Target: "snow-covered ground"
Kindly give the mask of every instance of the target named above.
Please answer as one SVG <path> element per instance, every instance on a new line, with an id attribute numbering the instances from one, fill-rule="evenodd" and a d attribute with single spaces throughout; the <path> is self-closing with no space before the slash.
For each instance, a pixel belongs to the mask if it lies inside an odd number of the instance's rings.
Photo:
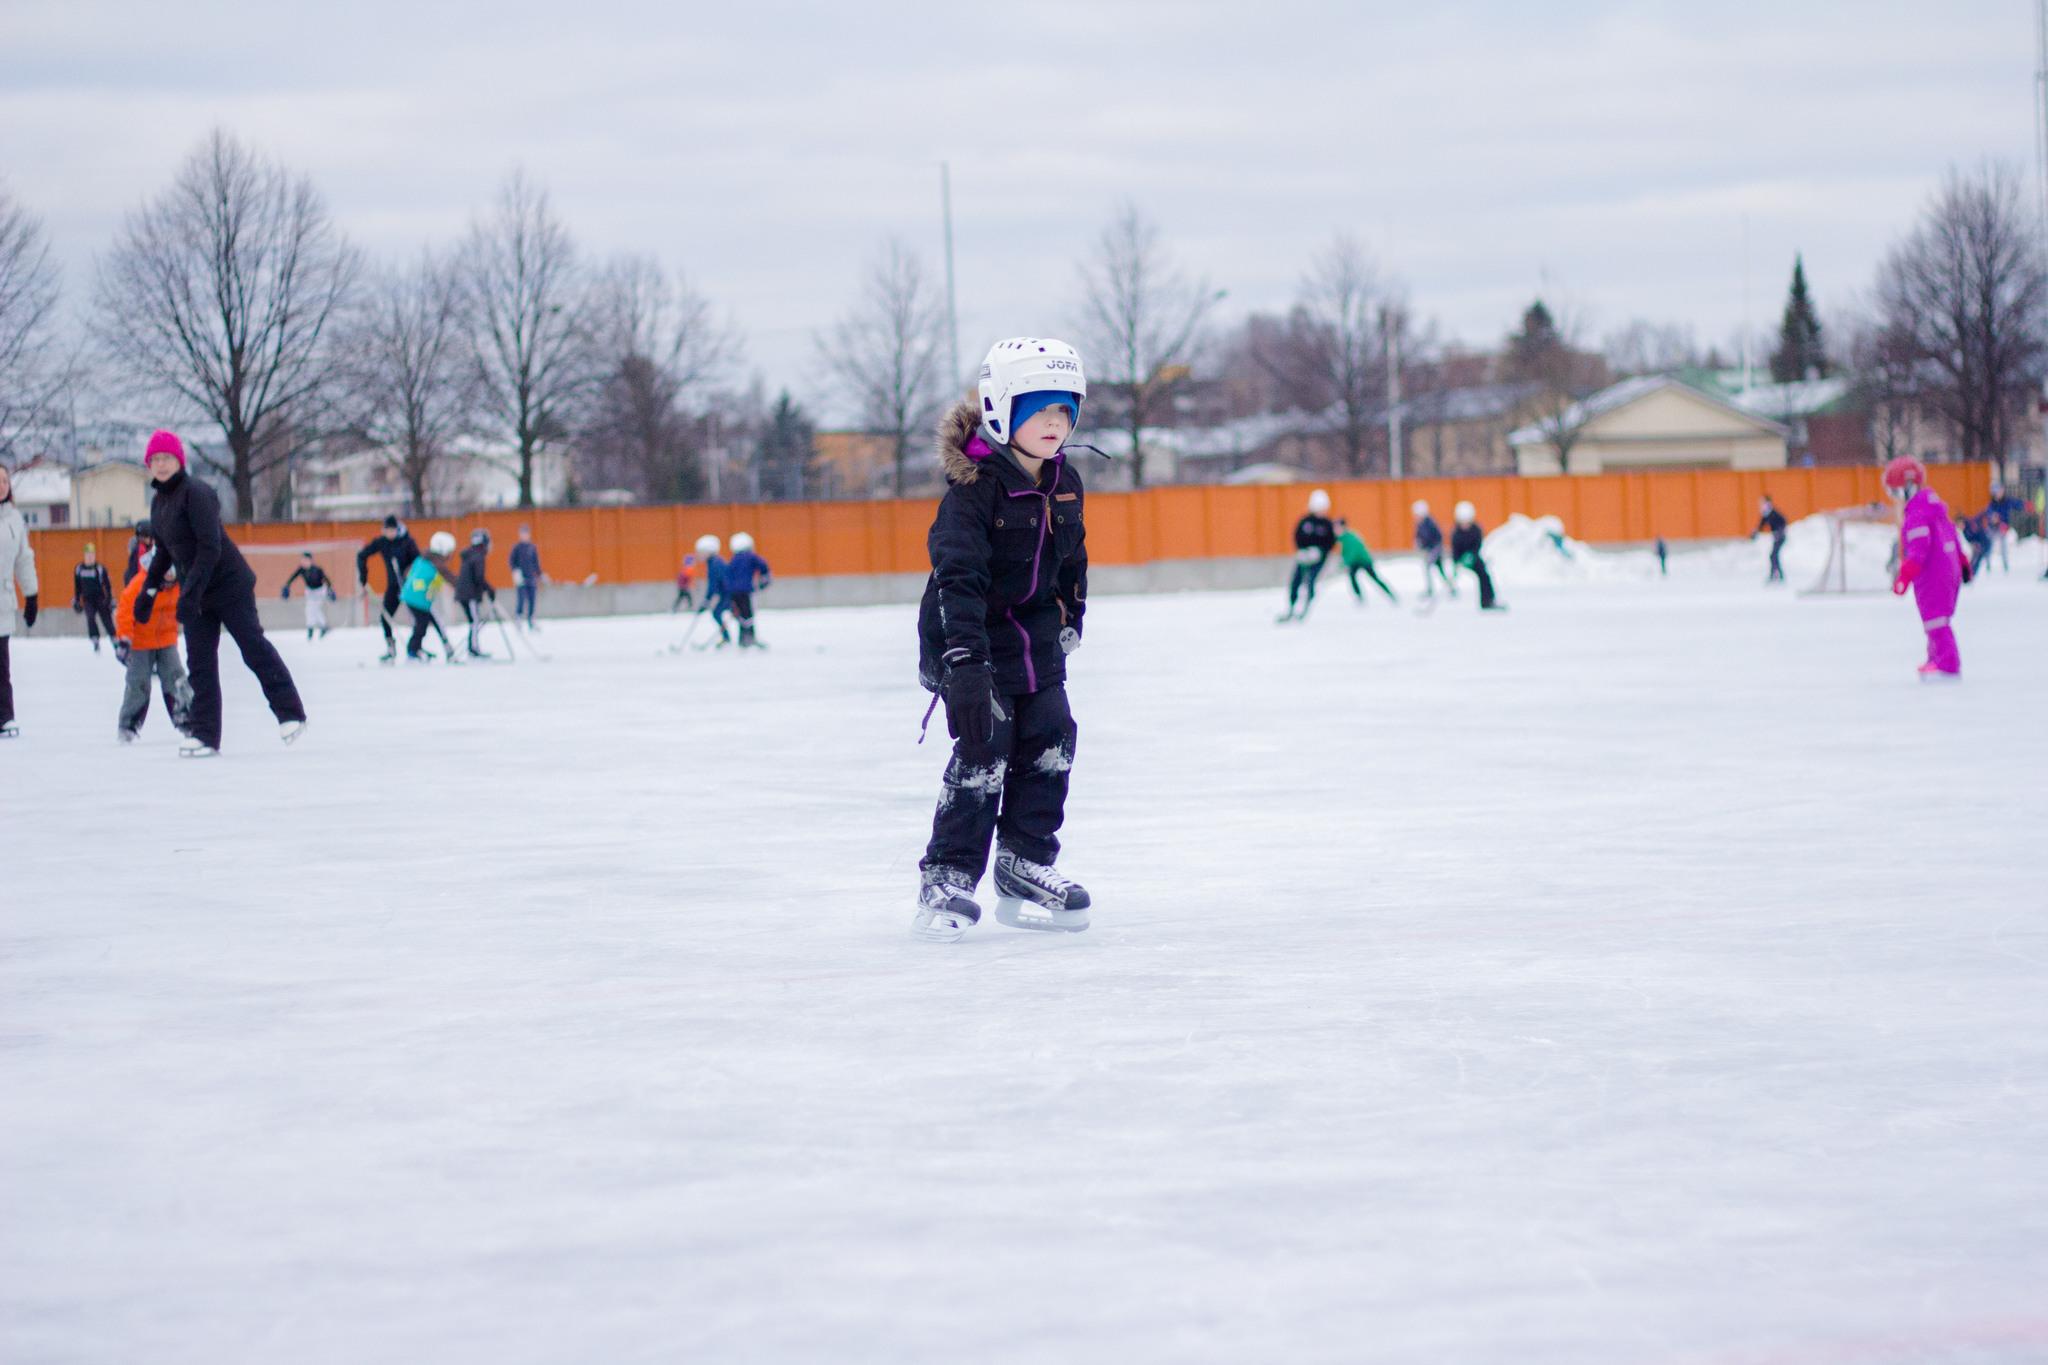
<path id="1" fill-rule="evenodd" d="M 1669 581 L 1618 555 L 1567 572 L 1504 533 L 1493 550 L 1509 614 L 1356 607 L 1335 575 L 1306 626 L 1276 628 L 1274 592 L 1098 600 L 1071 689 L 1082 732 L 1063 865 L 1096 894 L 1095 928 L 1073 938 L 982 927 L 951 948 L 909 938 L 910 896 L 945 746 L 919 746 L 911 609 L 763 612 L 771 654 L 658 654 L 672 619 L 561 622 L 545 633 L 552 663 L 378 670 L 367 632 L 281 639 L 314 721 L 298 747 L 280 746 L 248 675 L 230 661 L 226 755 L 184 763 L 159 711 L 138 747 L 115 746 L 119 669 L 78 640 L 15 642 L 22 737 L 0 747 L 0 1360 L 29 1362 L 1334 1361 L 1768 1365 L 2048 1359 L 2048 729 L 2048 593 L 2036 546 L 1962 605 L 1963 685 L 1921 687 L 1918 619 L 1890 596 L 1813 601 L 1761 587 L 1761 545 L 1675 555 Z"/>

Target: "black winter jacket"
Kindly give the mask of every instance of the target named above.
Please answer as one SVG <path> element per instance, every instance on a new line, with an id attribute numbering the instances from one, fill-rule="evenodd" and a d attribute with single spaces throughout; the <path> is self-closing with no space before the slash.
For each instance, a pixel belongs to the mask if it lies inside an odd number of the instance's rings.
<path id="1" fill-rule="evenodd" d="M 1327 517 L 1311 512 L 1301 517 L 1294 530 L 1294 544 L 1297 550 L 1308 549 L 1319 550 L 1325 559 L 1336 546 L 1336 535 L 1333 521 Z"/>
<path id="2" fill-rule="evenodd" d="M 966 450 L 980 435 L 976 404 L 965 401 L 940 420 L 937 453 L 949 484 L 927 538 L 932 569 L 920 606 L 920 680 L 927 689 L 938 691 L 951 664 L 987 663 L 993 666 L 995 686 L 1004 695 L 1029 694 L 1064 681 L 1065 656 L 1058 639 L 1063 628 L 1084 629 L 1087 569 L 1082 480 L 1064 457 L 1046 462 L 1035 485 L 1004 446 L 976 460 Z"/>
<path id="3" fill-rule="evenodd" d="M 1417 549 L 1425 553 L 1442 545 L 1443 539 L 1441 529 L 1433 517 L 1425 515 L 1417 521 L 1414 540 Z"/>
<path id="4" fill-rule="evenodd" d="M 80 564 L 74 568 L 74 602 L 81 607 L 93 607 L 112 604 L 112 593 L 110 577 L 105 565 L 97 562 L 90 566 Z"/>
<path id="5" fill-rule="evenodd" d="M 217 608 L 239 597 L 253 601 L 256 576 L 223 528 L 218 497 L 211 488 L 181 470 L 165 482 L 155 482 L 150 520 L 159 552 L 152 559 L 144 588 L 152 592 L 160 590 L 170 567 L 175 564 L 181 589 L 178 607 L 179 620 L 189 622 L 202 607 Z"/>
<path id="6" fill-rule="evenodd" d="M 386 596 L 395 596 L 402 587 L 406 576 L 419 553 L 417 544 L 409 532 L 402 532 L 395 536 L 381 534 L 361 547 L 355 559 L 359 581 L 367 583 L 368 564 L 373 557 L 382 558 L 386 570 Z"/>
<path id="7" fill-rule="evenodd" d="M 489 545 L 473 544 L 461 551 L 460 566 L 455 591 L 457 603 L 474 603 L 489 595 L 494 596 L 494 590 L 486 577 L 486 563 L 489 551 Z"/>
<path id="8" fill-rule="evenodd" d="M 1481 550 L 1485 534 L 1483 529 L 1476 521 L 1471 524 L 1455 526 L 1450 543 L 1450 551 L 1453 558 L 1461 560 L 1466 555 L 1478 556 Z"/>
<path id="9" fill-rule="evenodd" d="M 1775 540 L 1785 538 L 1787 527 L 1787 520 L 1779 510 L 1774 507 L 1760 517 L 1755 534 L 1768 530 Z"/>

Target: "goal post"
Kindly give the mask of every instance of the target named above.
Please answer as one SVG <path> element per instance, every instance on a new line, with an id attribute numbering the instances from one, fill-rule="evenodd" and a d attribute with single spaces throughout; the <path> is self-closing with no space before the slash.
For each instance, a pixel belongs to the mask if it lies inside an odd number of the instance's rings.
<path id="1" fill-rule="evenodd" d="M 1885 504 L 1870 504 L 1823 511 L 1827 534 L 1827 555 L 1818 580 L 1801 592 L 1801 596 L 1833 596 L 1874 594 L 1887 591 L 1897 551 L 1897 513 Z"/>
<path id="2" fill-rule="evenodd" d="M 362 595 L 356 580 L 355 556 L 362 543 L 356 540 L 325 539 L 292 542 L 236 543 L 255 575 L 257 599 L 276 598 L 309 553 L 326 575 L 343 610 L 336 617 L 337 623 L 369 624 L 365 605 L 368 599 Z M 303 592 L 303 581 L 294 585 L 294 597 Z"/>

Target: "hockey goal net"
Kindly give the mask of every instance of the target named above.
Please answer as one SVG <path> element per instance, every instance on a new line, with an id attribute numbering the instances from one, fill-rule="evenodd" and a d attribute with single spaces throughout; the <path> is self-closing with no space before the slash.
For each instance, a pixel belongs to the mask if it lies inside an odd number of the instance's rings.
<path id="1" fill-rule="evenodd" d="M 258 579 L 256 590 L 259 599 L 277 597 L 308 554 L 325 573 L 337 599 L 348 602 L 359 593 L 354 559 L 361 542 L 350 540 L 316 540 L 311 541 L 267 543 L 236 543 Z M 302 580 L 292 588 L 294 598 L 304 592 Z M 359 617 L 361 613 L 351 601 L 351 615 L 343 620 Z"/>
<path id="2" fill-rule="evenodd" d="M 1802 595 L 1847 595 L 1887 592 L 1897 559 L 1897 513 L 1883 503 L 1829 510 L 1821 514 L 1827 534 L 1826 558 L 1819 578 Z"/>

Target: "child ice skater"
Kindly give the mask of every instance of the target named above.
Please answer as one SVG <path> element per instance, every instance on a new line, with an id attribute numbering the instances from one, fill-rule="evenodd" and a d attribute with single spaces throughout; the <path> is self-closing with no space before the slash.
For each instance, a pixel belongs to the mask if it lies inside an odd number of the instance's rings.
<path id="1" fill-rule="evenodd" d="M 981 368 L 977 394 L 941 419 L 937 452 L 948 486 L 928 535 L 931 570 L 919 611 L 920 681 L 944 707 L 954 741 L 926 853 L 913 932 L 930 941 L 958 941 L 981 917 L 974 895 L 995 841 L 996 918 L 1012 927 L 1073 932 L 1089 927 L 1088 892 L 1055 868 L 1077 733 L 1064 684 L 1067 657 L 1080 646 L 1087 600 L 1082 482 L 1062 452 L 1077 423 L 1086 390 L 1081 359 L 1071 346 L 1053 339 L 1015 338 L 995 344 Z"/>
<path id="2" fill-rule="evenodd" d="M 408 570 L 402 591 L 402 600 L 413 616 L 413 625 L 406 651 L 407 659 L 426 662 L 432 658 L 423 648 L 427 631 L 431 628 L 439 636 L 446 659 L 452 663 L 460 662 L 449 638 L 434 613 L 434 593 L 449 581 L 450 559 L 456 548 L 454 537 L 446 531 L 433 533 L 427 550 L 419 553 Z"/>
<path id="3" fill-rule="evenodd" d="M 1434 599 L 1436 579 L 1441 579 L 1454 599 L 1457 595 L 1457 586 L 1445 563 L 1445 542 L 1440 526 L 1432 516 L 1429 503 L 1418 499 L 1410 506 L 1415 528 L 1414 543 L 1422 562 L 1426 597 Z"/>
<path id="4" fill-rule="evenodd" d="M 138 624 L 134 610 L 156 550 L 147 542 L 138 557 L 141 571 L 125 585 L 114 610 L 116 649 L 126 666 L 126 685 L 117 721 L 117 739 L 123 744 L 134 743 L 148 714 L 151 677 L 156 677 L 174 729 L 187 733 L 193 693 L 178 651 L 179 629 L 177 617 L 179 590 L 175 567 L 167 569 L 150 620 Z"/>
<path id="5" fill-rule="evenodd" d="M 1344 518 L 1338 518 L 1335 524 L 1338 544 L 1354 596 L 1362 604 L 1367 600 L 1358 581 L 1361 573 L 1373 581 L 1387 597 L 1390 602 L 1398 602 L 1396 595 L 1377 573 L 1371 553 L 1363 539 Z"/>
<path id="6" fill-rule="evenodd" d="M 329 575 L 317 564 L 312 551 L 302 553 L 300 564 L 283 586 L 281 596 L 288 601 L 294 583 L 303 581 L 305 585 L 305 615 L 307 638 L 323 637 L 330 629 L 326 617 L 326 604 L 336 597 Z"/>
<path id="7" fill-rule="evenodd" d="M 1316 489 L 1309 495 L 1306 511 L 1294 528 L 1295 561 L 1288 592 L 1288 611 L 1277 620 L 1281 623 L 1305 619 L 1315 599 L 1316 582 L 1337 542 L 1335 527 L 1328 515 L 1332 503 L 1326 490 Z"/>
<path id="8" fill-rule="evenodd" d="M 1918 672 L 1924 681 L 1954 680 L 1960 677 L 1960 658 L 1951 622 L 1962 584 L 1968 580 L 1968 570 L 1952 520 L 1942 499 L 1928 487 L 1926 466 L 1911 456 L 1900 456 L 1888 463 L 1883 478 L 1888 495 L 1903 503 L 1899 567 L 1891 589 L 1898 596 L 1912 589 L 1927 639 L 1927 659 Z"/>

